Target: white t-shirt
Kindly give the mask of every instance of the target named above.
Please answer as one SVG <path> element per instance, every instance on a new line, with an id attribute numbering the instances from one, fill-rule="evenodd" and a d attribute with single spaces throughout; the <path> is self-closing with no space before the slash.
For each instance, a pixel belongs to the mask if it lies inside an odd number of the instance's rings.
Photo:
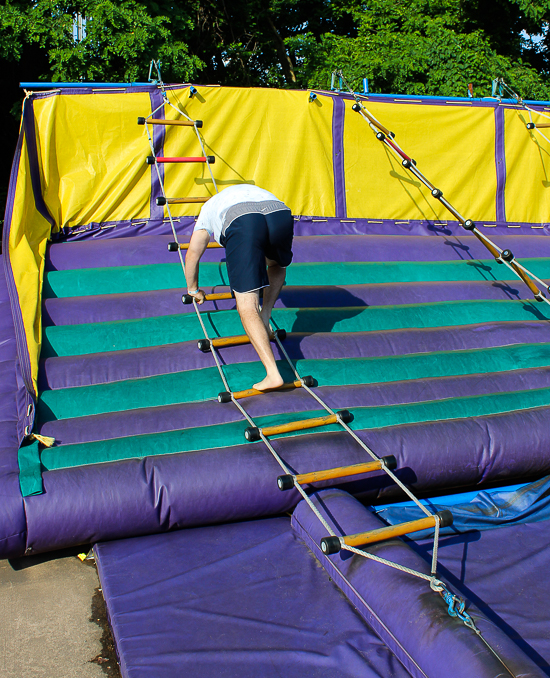
<path id="1" fill-rule="evenodd" d="M 281 205 L 278 209 L 285 209 L 286 207 L 275 195 L 264 189 L 251 184 L 239 184 L 227 187 L 211 198 L 203 205 L 195 226 L 194 230 L 206 230 L 219 244 L 221 236 L 229 225 L 225 218 L 228 211 L 231 207 L 244 203 L 275 202 Z"/>

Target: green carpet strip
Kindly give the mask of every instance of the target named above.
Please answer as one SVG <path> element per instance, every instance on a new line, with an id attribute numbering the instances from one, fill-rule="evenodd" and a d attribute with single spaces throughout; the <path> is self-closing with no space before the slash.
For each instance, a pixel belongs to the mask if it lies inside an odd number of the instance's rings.
<path id="1" fill-rule="evenodd" d="M 323 332 L 360 332 L 412 328 L 431 328 L 504 321 L 549 320 L 550 308 L 545 304 L 515 300 L 475 300 L 386 306 L 300 309 L 275 309 L 272 316 L 276 325 L 290 332 L 316 333 Z M 170 344 L 199 339 L 204 336 L 198 320 L 195 314 L 167 316 L 101 323 L 46 327 L 43 332 L 43 344 L 41 357 L 80 355 Z M 203 320 L 211 337 L 239 335 L 244 332 L 236 310 L 203 313 Z"/>
<path id="2" fill-rule="evenodd" d="M 42 449 L 41 460 L 44 469 L 50 470 L 174 453 L 182 453 L 245 444 L 244 432 L 248 422 L 241 421 L 211 426 L 114 439 L 90 443 L 68 445 Z M 550 407 L 550 388 L 526 391 L 466 397 L 393 406 L 352 408 L 355 418 L 351 426 L 355 430 L 365 430 L 407 424 L 469 418 L 544 407 Z M 258 418 L 255 423 L 261 427 L 323 415 L 325 411 L 310 411 Z M 338 425 L 280 436 L 312 435 L 320 431 L 324 432 L 342 430 Z"/>
<path id="3" fill-rule="evenodd" d="M 519 344 L 488 349 L 474 349 L 371 358 L 351 358 L 295 361 L 300 374 L 313 374 L 320 386 L 339 386 L 380 383 L 441 377 L 492 373 L 550 366 L 550 343 L 537 344 Z M 52 390 L 41 393 L 37 407 L 38 425 L 56 419 L 63 419 L 213 399 L 224 389 L 216 367 L 195 370 L 97 385 Z M 224 365 L 224 371 L 232 389 L 236 391 L 248 388 L 266 374 L 259 362 Z M 279 367 L 285 381 L 292 381 L 294 377 L 286 361 L 280 361 Z"/>
<path id="4" fill-rule="evenodd" d="M 354 262 L 294 263 L 287 270 L 287 285 L 305 286 L 318 284 L 321 280 L 332 285 L 346 285 L 390 282 L 461 281 L 495 280 L 506 281 L 517 280 L 516 276 L 506 267 L 492 259 L 433 262 Z M 43 292 L 44 298 L 57 297 L 70 297 L 138 292 L 178 288 L 183 288 L 185 284 L 180 263 L 54 271 L 46 273 Z M 225 263 L 205 263 L 200 265 L 200 282 L 202 286 L 228 285 L 228 280 Z M 550 258 L 523 258 L 521 263 L 542 279 L 550 278 Z"/>

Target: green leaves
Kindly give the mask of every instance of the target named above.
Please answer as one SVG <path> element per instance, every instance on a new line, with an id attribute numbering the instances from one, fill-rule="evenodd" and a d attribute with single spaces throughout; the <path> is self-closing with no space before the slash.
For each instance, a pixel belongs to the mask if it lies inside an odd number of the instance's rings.
<path id="1" fill-rule="evenodd" d="M 146 78 L 150 59 L 161 57 L 166 74 L 171 80 L 182 81 L 196 77 L 203 65 L 198 57 L 189 54 L 188 46 L 170 26 L 172 19 L 169 15 L 153 15 L 150 10 L 159 9 L 159 3 L 146 3 L 133 0 L 82 0 L 78 2 L 57 2 L 53 0 L 36 0 L 33 4 L 7 1 L 0 9 L 0 24 L 1 28 L 0 53 L 5 59 L 18 60 L 26 43 L 37 43 L 47 51 L 51 73 L 44 73 L 43 78 L 59 81 L 97 80 L 102 81 L 132 81 Z M 73 26 L 77 11 L 86 17 L 85 38 L 77 44 L 73 37 Z M 190 17 L 179 10 L 184 27 L 189 27 Z"/>
<path id="2" fill-rule="evenodd" d="M 473 83 L 475 96 L 490 96 L 491 82 L 496 77 L 501 77 L 525 98 L 550 99 L 550 88 L 547 71 L 538 72 L 524 56 L 524 61 L 515 55 L 521 53 L 522 37 L 514 28 L 527 21 L 513 2 L 502 0 L 499 4 L 513 9 L 511 23 L 505 29 L 498 27 L 498 34 L 493 34 L 476 26 L 476 18 L 469 13 L 474 7 L 458 0 L 443 0 L 437 3 L 426 0 L 372 0 L 366 8 L 355 11 L 354 15 L 359 24 L 357 37 L 328 34 L 322 36 L 315 50 L 310 41 L 295 41 L 292 47 L 303 56 L 303 71 L 310 87 L 327 87 L 332 69 L 343 68 L 353 86 L 359 90 L 362 77 L 368 77 L 371 91 L 419 95 L 466 96 L 468 83 Z M 495 46 L 501 44 L 504 53 L 499 53 Z M 503 32 L 507 35 L 507 42 L 502 39 Z"/>
<path id="3" fill-rule="evenodd" d="M 474 83 L 474 95 L 490 95 L 492 78 L 502 77 L 525 98 L 550 98 L 546 27 L 550 20 L 550 0 L 368 0 L 233 0 L 230 4 L 213 0 L 190 0 L 184 4 L 167 0 L 0 0 L 0 58 L 16 63 L 29 45 L 37 46 L 47 54 L 50 70 L 41 74 L 44 79 L 126 81 L 146 79 L 150 59 L 161 58 L 165 81 L 200 80 L 229 85 L 327 88 L 333 70 L 340 67 L 358 89 L 364 76 L 369 78 L 371 91 L 465 96 L 468 83 Z M 77 12 L 86 18 L 86 38 L 77 44 L 73 37 L 73 25 Z M 541 34 L 534 42 L 527 36 Z"/>

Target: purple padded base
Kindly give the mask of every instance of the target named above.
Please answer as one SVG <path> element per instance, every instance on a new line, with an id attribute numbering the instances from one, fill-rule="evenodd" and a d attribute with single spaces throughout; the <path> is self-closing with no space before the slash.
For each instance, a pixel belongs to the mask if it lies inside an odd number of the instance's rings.
<path id="1" fill-rule="evenodd" d="M 408 674 L 338 592 L 312 556 L 291 532 L 289 518 L 274 518 L 260 521 L 194 529 L 162 535 L 97 544 L 94 549 L 101 583 L 124 678 L 218 678 L 222 676 L 245 678 L 376 678 L 407 678 Z"/>
<path id="2" fill-rule="evenodd" d="M 438 555 L 439 571 L 454 590 L 474 604 L 484 616 L 503 630 L 524 653 L 532 659 L 546 675 L 550 677 L 550 625 L 549 621 L 550 599 L 550 578 L 544 574 L 550 571 L 550 520 L 545 521 L 470 532 L 460 535 L 444 537 L 440 540 Z M 420 542 L 409 542 L 412 549 L 427 560 L 431 560 L 432 540 L 427 540 Z"/>
<path id="3" fill-rule="evenodd" d="M 21 399 L 23 388 L 17 377 L 17 366 L 16 341 L 2 255 L 0 255 L 0 462 L 0 558 L 8 558 L 18 556 L 24 552 L 26 536 L 26 524 L 22 498 L 19 487 L 19 471 L 17 457 L 19 442 L 17 430 L 18 414 L 18 399 Z"/>

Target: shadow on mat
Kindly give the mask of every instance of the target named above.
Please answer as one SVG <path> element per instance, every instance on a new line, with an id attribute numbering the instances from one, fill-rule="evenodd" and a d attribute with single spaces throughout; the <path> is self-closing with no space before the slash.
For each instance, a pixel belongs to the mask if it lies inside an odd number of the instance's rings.
<path id="1" fill-rule="evenodd" d="M 337 323 L 356 316 L 363 312 L 368 305 L 361 299 L 355 296 L 345 289 L 337 286 L 323 286 L 323 294 L 337 298 L 339 302 L 337 307 L 311 308 L 299 308 L 291 328 L 284 328 L 289 332 L 296 335 L 288 340 L 290 357 L 295 360 L 305 359 L 300 345 L 305 336 L 322 333 L 331 333 Z"/>

